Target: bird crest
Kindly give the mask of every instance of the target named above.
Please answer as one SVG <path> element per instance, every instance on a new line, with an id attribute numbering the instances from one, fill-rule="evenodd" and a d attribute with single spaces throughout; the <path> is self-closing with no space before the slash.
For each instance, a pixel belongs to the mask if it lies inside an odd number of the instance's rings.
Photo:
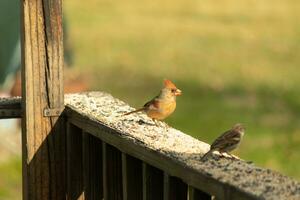
<path id="1" fill-rule="evenodd" d="M 177 88 L 174 83 L 167 79 L 164 79 L 164 86 L 167 88 L 172 88 L 176 89 Z"/>

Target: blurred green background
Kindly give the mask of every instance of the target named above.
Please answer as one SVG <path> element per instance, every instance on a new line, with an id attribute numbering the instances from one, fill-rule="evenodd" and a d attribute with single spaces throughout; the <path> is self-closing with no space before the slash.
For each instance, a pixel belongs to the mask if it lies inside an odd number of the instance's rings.
<path id="1" fill-rule="evenodd" d="M 64 7 L 70 30 L 70 41 L 73 41 L 74 57 L 76 69 L 90 78 L 92 89 L 106 91 L 136 107 L 140 106 L 155 95 L 162 85 L 162 78 L 168 78 L 174 81 L 183 92 L 183 96 L 178 98 L 178 107 L 173 116 L 166 120 L 171 125 L 203 141 L 210 142 L 223 131 L 229 128 L 236 122 L 245 123 L 247 130 L 243 143 L 236 153 L 244 159 L 253 161 L 258 165 L 274 169 L 299 179 L 300 145 L 300 44 L 300 2 L 293 0 L 246 0 L 242 1 L 232 0 L 182 0 L 146 1 L 134 0 L 126 1 L 90 0 L 85 3 L 70 1 L 65 1 Z"/>
<path id="2" fill-rule="evenodd" d="M 64 12 L 68 27 L 69 40 L 74 54 L 73 68 L 65 73 L 80 74 L 84 79 L 89 81 L 90 89 L 105 91 L 137 108 L 158 93 L 162 85 L 163 78 L 170 78 L 183 92 L 183 96 L 179 97 L 177 111 L 165 121 L 170 125 L 205 142 L 211 143 L 214 138 L 237 122 L 245 124 L 247 129 L 245 137 L 240 147 L 235 153 L 245 160 L 253 160 L 255 164 L 275 170 L 300 180 L 300 146 L 300 42 L 300 2 L 296 0 L 200 0 L 175 0 L 153 1 L 130 0 L 126 1 L 114 0 L 90 0 L 86 1 L 64 1 Z M 14 191 L 21 189 L 21 174 L 20 160 L 15 158 L 0 165 L 0 197 L 13 197 Z"/>

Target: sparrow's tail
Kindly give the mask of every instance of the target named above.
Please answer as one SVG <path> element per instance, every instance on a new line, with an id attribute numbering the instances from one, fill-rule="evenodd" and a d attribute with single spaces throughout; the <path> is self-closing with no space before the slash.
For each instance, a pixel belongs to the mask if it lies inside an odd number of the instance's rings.
<path id="1" fill-rule="evenodd" d="M 123 116 L 129 115 L 137 112 L 143 111 L 146 109 L 144 107 L 139 109 L 123 114 Z"/>
<path id="2" fill-rule="evenodd" d="M 208 156 L 210 156 L 213 151 L 214 150 L 210 150 L 202 156 L 201 161 L 202 161 L 206 160 Z"/>

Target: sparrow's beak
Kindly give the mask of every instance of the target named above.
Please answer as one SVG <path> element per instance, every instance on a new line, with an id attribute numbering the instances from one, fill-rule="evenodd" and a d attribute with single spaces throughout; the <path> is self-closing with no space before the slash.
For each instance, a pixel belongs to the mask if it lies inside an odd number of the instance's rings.
<path id="1" fill-rule="evenodd" d="M 180 96 L 182 93 L 182 91 L 178 89 L 176 89 L 175 96 Z"/>

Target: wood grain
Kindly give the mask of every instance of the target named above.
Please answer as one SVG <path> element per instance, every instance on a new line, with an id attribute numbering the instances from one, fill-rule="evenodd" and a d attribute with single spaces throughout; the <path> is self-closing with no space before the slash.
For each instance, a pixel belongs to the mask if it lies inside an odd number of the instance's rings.
<path id="1" fill-rule="evenodd" d="M 44 108 L 61 108 L 64 106 L 63 85 L 63 44 L 62 21 L 62 5 L 61 0 L 23 0 L 21 3 L 21 22 L 22 26 L 21 30 L 22 68 L 22 104 L 23 112 L 22 127 L 23 187 L 23 199 L 36 199 L 40 200 L 49 199 L 61 199 L 65 198 L 65 135 L 64 119 L 61 117 L 43 117 Z"/>

